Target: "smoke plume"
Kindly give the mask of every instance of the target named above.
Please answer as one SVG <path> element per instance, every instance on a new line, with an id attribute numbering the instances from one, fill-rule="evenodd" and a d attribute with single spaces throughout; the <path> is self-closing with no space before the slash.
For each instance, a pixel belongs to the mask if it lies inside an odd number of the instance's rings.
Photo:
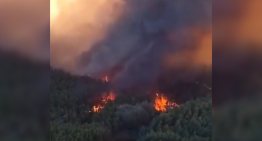
<path id="1" fill-rule="evenodd" d="M 213 15 L 212 19 L 213 23 L 213 66 L 212 74 L 213 80 L 213 104 L 217 105 L 229 100 L 234 100 L 248 96 L 255 95 L 261 91 L 262 87 L 261 83 L 262 77 L 261 73 L 262 69 L 261 67 L 262 61 L 261 55 L 262 55 L 262 29 L 260 25 L 262 24 L 261 16 L 262 12 L 261 8 L 262 4 L 262 0 L 213 0 Z"/>
<path id="2" fill-rule="evenodd" d="M 143 0 L 70 0 L 51 0 L 51 25 L 50 29 L 51 33 L 50 60 L 51 66 L 55 68 L 61 68 L 76 75 L 88 75 L 98 77 L 108 76 L 116 86 L 122 88 L 134 85 L 148 84 L 157 79 L 158 75 L 165 70 L 172 68 L 202 69 L 203 67 L 211 69 L 212 61 L 212 0 L 185 0 Z"/>
<path id="3" fill-rule="evenodd" d="M 175 69 L 182 69 L 173 75 L 182 76 L 190 76 L 191 72 L 199 72 L 204 68 L 210 70 L 213 65 L 213 70 L 226 71 L 241 70 L 238 66 L 248 57 L 248 53 L 253 55 L 254 53 L 259 54 L 261 51 L 262 32 L 261 9 L 262 4 L 261 0 L 157 0 L 51 0 L 50 3 L 45 0 L 0 0 L 0 49 L 3 50 L 15 51 L 33 59 L 41 59 L 46 61 L 50 61 L 50 65 L 54 68 L 59 68 L 76 75 L 89 75 L 95 77 L 104 77 L 106 74 L 114 84 L 119 87 L 125 87 L 136 84 L 138 85 L 147 84 L 154 81 L 163 72 Z M 212 58 L 214 63 L 212 66 Z"/>
<path id="4" fill-rule="evenodd" d="M 214 62 L 213 66 L 217 69 L 221 69 L 232 70 L 249 58 L 252 56 L 256 56 L 262 54 L 262 29 L 261 27 L 262 21 L 260 17 L 262 11 L 260 7 L 262 6 L 262 1 L 258 0 L 231 0 L 227 1 L 221 0 L 213 0 L 213 55 L 218 57 L 213 58 L 213 62 Z"/>
<path id="5" fill-rule="evenodd" d="M 260 7 L 262 6 L 262 1 L 258 0 L 213 0 L 213 27 L 214 31 L 213 33 L 214 37 L 213 40 L 216 44 L 217 42 L 221 43 L 222 42 L 240 47 L 249 46 L 248 44 L 255 44 L 257 47 L 262 45 L 262 29 L 260 25 L 262 24 L 262 20 L 261 16 L 262 10 Z"/>
<path id="6" fill-rule="evenodd" d="M 16 52 L 22 54 L 27 57 L 30 57 L 31 59 L 49 62 L 50 55 L 49 40 L 49 9 L 49 1 L 43 0 L 1 0 L 0 3 L 0 51 L 9 51 Z"/>

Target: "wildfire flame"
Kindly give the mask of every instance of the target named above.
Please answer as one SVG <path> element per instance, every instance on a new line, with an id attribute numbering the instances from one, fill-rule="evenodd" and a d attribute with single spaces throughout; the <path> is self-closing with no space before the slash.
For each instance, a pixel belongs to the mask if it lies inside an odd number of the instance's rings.
<path id="1" fill-rule="evenodd" d="M 110 94 L 105 94 L 102 96 L 102 100 L 100 104 L 96 105 L 93 106 L 92 111 L 95 112 L 100 112 L 108 102 L 108 101 L 112 101 L 115 100 L 115 94 L 112 92 L 108 93 Z"/>
<path id="2" fill-rule="evenodd" d="M 154 106 L 157 111 L 163 112 L 167 111 L 167 107 L 172 109 L 173 108 L 179 107 L 179 105 L 175 103 L 169 101 L 167 97 L 166 98 L 163 94 L 159 95 L 157 92 L 156 94 L 155 104 Z"/>
<path id="3" fill-rule="evenodd" d="M 106 77 L 102 78 L 102 81 L 105 82 L 109 82 L 108 76 L 104 76 Z"/>

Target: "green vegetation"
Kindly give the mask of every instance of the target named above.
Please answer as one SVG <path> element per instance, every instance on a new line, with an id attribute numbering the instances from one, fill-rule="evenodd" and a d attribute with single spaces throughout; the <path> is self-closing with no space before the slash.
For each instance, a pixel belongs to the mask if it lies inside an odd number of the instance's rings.
<path id="1" fill-rule="evenodd" d="M 262 121 L 261 123 L 262 115 L 262 109 L 261 96 L 258 96 L 258 97 L 246 99 L 244 99 L 232 102 L 232 101 L 221 106 L 215 109 L 214 115 L 213 118 L 213 141 L 258 141 L 262 140 L 262 133 L 261 135 L 262 127 Z"/>
<path id="2" fill-rule="evenodd" d="M 74 77 L 59 71 L 53 71 L 51 79 L 50 102 L 50 140 L 53 141 L 211 141 L 212 135 L 212 97 L 209 95 L 185 102 L 180 104 L 178 108 L 171 109 L 166 112 L 158 112 L 154 109 L 153 100 L 149 98 L 147 94 L 129 94 L 121 93 L 117 95 L 115 100 L 107 103 L 100 113 L 89 112 L 92 106 L 98 102 L 102 92 L 108 90 L 108 84 L 105 84 L 100 81 L 85 77 Z"/>

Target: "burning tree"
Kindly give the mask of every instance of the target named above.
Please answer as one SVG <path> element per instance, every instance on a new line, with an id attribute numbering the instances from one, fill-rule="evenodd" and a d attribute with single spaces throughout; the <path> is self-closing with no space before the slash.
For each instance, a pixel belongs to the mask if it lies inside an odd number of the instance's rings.
<path id="1" fill-rule="evenodd" d="M 166 98 L 163 94 L 159 95 L 157 92 L 156 95 L 155 102 L 154 106 L 157 111 L 163 112 L 167 111 L 167 108 L 172 108 L 170 109 L 174 108 L 179 107 L 179 105 L 173 102 L 170 102 L 167 97 Z"/>
<path id="2" fill-rule="evenodd" d="M 112 101 L 115 100 L 115 94 L 112 92 L 108 93 L 110 94 L 104 94 L 102 95 L 102 99 L 101 103 L 98 104 L 93 106 L 92 111 L 95 112 L 100 112 L 108 102 L 108 101 Z"/>

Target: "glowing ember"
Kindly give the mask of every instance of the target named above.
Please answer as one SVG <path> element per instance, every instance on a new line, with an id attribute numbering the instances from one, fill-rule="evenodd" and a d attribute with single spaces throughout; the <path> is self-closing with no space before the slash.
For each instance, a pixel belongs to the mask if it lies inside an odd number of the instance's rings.
<path id="1" fill-rule="evenodd" d="M 157 92 L 156 95 L 157 96 L 155 100 L 155 104 L 154 106 L 157 111 L 159 111 L 163 112 L 167 111 L 167 107 L 170 108 L 180 107 L 179 106 L 179 105 L 175 103 L 169 101 L 163 94 L 159 96 Z"/>
<path id="2" fill-rule="evenodd" d="M 102 78 L 102 81 L 105 82 L 109 82 L 108 76 L 104 76 L 106 77 Z"/>
<path id="3" fill-rule="evenodd" d="M 115 100 L 115 94 L 111 92 L 108 94 L 104 94 L 102 97 L 102 99 L 101 104 L 100 104 L 93 106 L 92 111 L 95 112 L 100 112 L 101 110 L 101 108 L 102 110 L 108 101 L 112 101 Z"/>

